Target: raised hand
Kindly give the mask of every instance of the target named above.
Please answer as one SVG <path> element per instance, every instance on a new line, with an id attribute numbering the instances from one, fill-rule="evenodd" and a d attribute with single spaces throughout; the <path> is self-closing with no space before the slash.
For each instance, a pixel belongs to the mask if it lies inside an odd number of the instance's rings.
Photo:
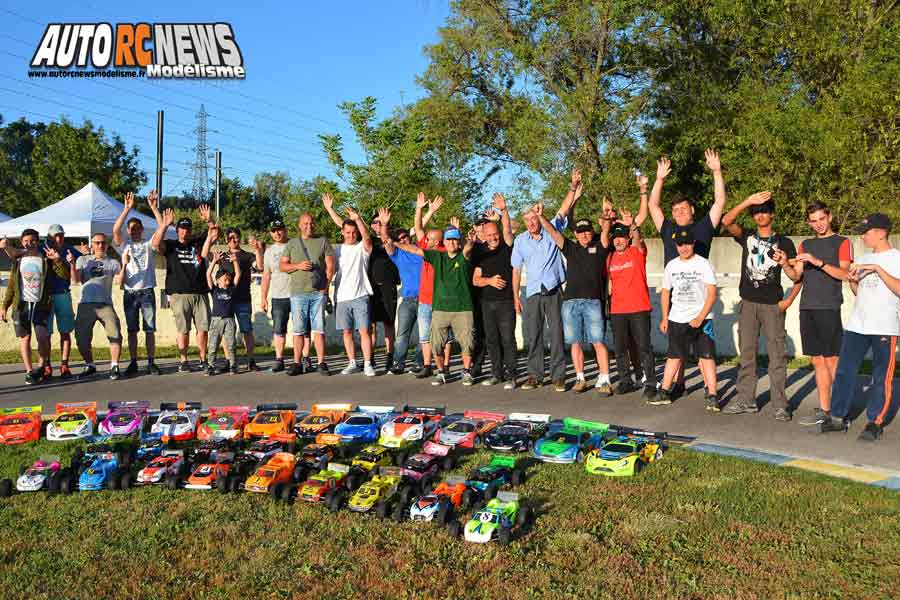
<path id="1" fill-rule="evenodd" d="M 573 190 L 577 188 L 581 185 L 582 181 L 582 177 L 580 169 L 579 170 L 577 167 L 572 169 L 571 176 L 571 186 Z"/>
<path id="2" fill-rule="evenodd" d="M 454 216 L 449 219 L 449 221 L 450 225 L 455 228 L 459 230 L 460 228 L 460 220 L 458 217 Z"/>
<path id="3" fill-rule="evenodd" d="M 495 192 L 492 197 L 492 205 L 494 209 L 501 212 L 507 209 L 507 205 L 506 200 L 503 194 L 498 192 Z"/>
<path id="4" fill-rule="evenodd" d="M 420 191 L 417 196 L 416 201 L 416 209 L 423 209 L 428 205 L 428 201 L 425 193 Z"/>
<path id="5" fill-rule="evenodd" d="M 383 228 L 387 226 L 390 222 L 391 214 L 390 210 L 386 207 L 378 208 L 378 218 Z"/>
<path id="6" fill-rule="evenodd" d="M 670 174 L 671 170 L 671 162 L 668 157 L 664 156 L 658 160 L 657 165 L 657 179 L 663 180 Z"/>
<path id="7" fill-rule="evenodd" d="M 648 176 L 642 173 L 637 173 L 635 179 L 637 184 L 641 192 L 642 193 L 646 192 L 649 181 Z"/>
<path id="8" fill-rule="evenodd" d="M 0 250 L 5 250 L 8 246 L 8 240 L 6 236 L 5 236 L 1 238 L 0 239 Z"/>
<path id="9" fill-rule="evenodd" d="M 134 207 L 135 200 L 134 193 L 130 191 L 126 193 L 124 202 L 125 208 L 130 212 Z"/>
<path id="10" fill-rule="evenodd" d="M 159 196 L 157 190 L 154 189 L 149 192 L 147 197 L 147 201 L 149 206 L 154 207 L 158 205 Z"/>
<path id="11" fill-rule="evenodd" d="M 221 230 L 219 226 L 214 224 L 208 228 L 208 237 L 211 243 L 216 241 L 220 238 Z"/>
<path id="12" fill-rule="evenodd" d="M 254 251 L 258 250 L 262 250 L 262 245 L 261 241 L 256 238 L 254 234 L 249 237 L 248 243 Z"/>
<path id="13" fill-rule="evenodd" d="M 359 213 L 353 208 L 352 207 L 348 207 L 346 212 L 349 219 L 353 221 L 357 221 L 360 217 L 359 218 Z"/>
<path id="14" fill-rule="evenodd" d="M 175 220 L 175 211 L 171 208 L 166 208 L 163 212 L 163 220 L 164 226 L 170 226 L 174 224 Z"/>
<path id="15" fill-rule="evenodd" d="M 601 215 L 603 219 L 608 220 L 614 220 L 616 217 L 616 210 L 609 198 L 603 197 L 601 205 Z"/>
<path id="16" fill-rule="evenodd" d="M 538 203 L 534 204 L 531 210 L 537 216 L 542 216 L 544 212 L 544 207 L 543 203 Z"/>
<path id="17" fill-rule="evenodd" d="M 199 205 L 198 210 L 199 215 L 204 221 L 209 222 L 211 221 L 211 210 L 209 205 L 204 203 L 204 204 Z"/>
<path id="18" fill-rule="evenodd" d="M 704 151 L 705 153 L 706 165 L 711 171 L 716 172 L 721 171 L 721 166 L 719 154 L 713 149 L 709 148 Z"/>
<path id="19" fill-rule="evenodd" d="M 762 192 L 758 192 L 750 196 L 745 201 L 751 205 L 759 205 L 763 204 L 769 200 L 772 195 L 770 191 L 764 191 Z"/>
<path id="20" fill-rule="evenodd" d="M 327 192 L 322 195 L 321 201 L 326 210 L 333 210 L 334 201 L 333 196 Z"/>
<path id="21" fill-rule="evenodd" d="M 474 228 L 470 228 L 466 236 L 467 241 L 473 243 L 477 242 L 477 234 Z"/>
<path id="22" fill-rule="evenodd" d="M 210 264 L 214 264 L 220 262 L 221 258 L 222 258 L 223 254 L 221 250 L 215 250 L 214 252 L 213 250 L 212 263 Z"/>
<path id="23" fill-rule="evenodd" d="M 122 256 L 122 263 L 123 269 L 129 264 L 130 260 L 130 252 L 125 252 Z"/>
<path id="24" fill-rule="evenodd" d="M 500 220 L 500 215 L 495 209 L 489 209 L 484 212 L 484 217 L 490 221 L 495 222 Z"/>
<path id="25" fill-rule="evenodd" d="M 433 200 L 429 202 L 429 209 L 432 214 L 436 213 L 444 203 L 444 200 L 442 196 L 436 196 Z"/>
<path id="26" fill-rule="evenodd" d="M 49 260 L 54 261 L 58 260 L 60 257 L 59 251 L 54 248 L 45 245 L 44 250 L 44 254 Z M 5 237 L 4 240 L 5 242 Z"/>
<path id="27" fill-rule="evenodd" d="M 622 208 L 620 211 L 620 215 L 619 222 L 629 227 L 631 227 L 634 223 L 634 218 L 632 213 L 626 208 Z"/>

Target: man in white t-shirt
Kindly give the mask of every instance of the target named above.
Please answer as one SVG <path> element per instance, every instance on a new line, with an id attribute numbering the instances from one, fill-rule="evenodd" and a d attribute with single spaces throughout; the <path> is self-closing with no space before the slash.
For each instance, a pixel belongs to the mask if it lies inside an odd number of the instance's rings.
<path id="1" fill-rule="evenodd" d="M 138 355 L 137 340 L 139 327 L 144 330 L 148 361 L 147 374 L 161 375 L 161 371 L 155 363 L 155 337 L 156 303 L 155 294 L 156 280 L 155 271 L 156 253 L 152 248 L 150 240 L 143 240 L 144 229 L 142 221 L 134 215 L 125 222 L 134 207 L 134 193 L 128 192 L 125 197 L 124 207 L 113 227 L 112 237 L 114 246 L 122 257 L 128 256 L 124 271 L 123 281 L 124 289 L 123 302 L 128 340 L 128 347 L 131 360 L 124 373 L 127 377 L 138 373 Z M 158 209 L 158 192 L 152 189 L 147 196 L 148 205 L 159 223 L 162 219 Z M 123 223 L 128 233 L 128 241 L 124 240 L 122 234 Z"/>
<path id="2" fill-rule="evenodd" d="M 872 383 L 869 389 L 866 414 L 868 423 L 858 437 L 859 441 L 875 441 L 881 437 L 884 419 L 890 410 L 897 344 L 900 333 L 900 251 L 891 247 L 888 237 L 892 226 L 891 220 L 882 213 L 870 214 L 854 231 L 861 235 L 864 245 L 872 250 L 850 266 L 849 277 L 851 288 L 857 296 L 853 311 L 843 334 L 837 369 L 832 389 L 831 416 L 817 426 L 820 432 L 847 431 L 849 426 L 849 412 L 854 400 L 858 371 L 867 352 L 872 350 Z"/>
<path id="3" fill-rule="evenodd" d="M 706 406 L 708 410 L 719 411 L 720 407 L 717 395 L 717 383 L 714 340 L 711 311 L 717 295 L 715 274 L 709 261 L 694 252 L 695 239 L 690 226 L 676 226 L 673 235 L 679 257 L 670 261 L 665 267 L 661 297 L 662 319 L 660 325 L 661 331 L 668 336 L 668 349 L 662 385 L 656 396 L 647 402 L 654 405 L 671 404 L 673 400 L 672 385 L 679 371 L 691 355 L 691 348 L 695 350 L 702 376 L 706 386 Z"/>
<path id="4" fill-rule="evenodd" d="M 366 376 L 374 377 L 376 373 L 371 363 L 372 357 L 372 341 L 370 330 L 369 297 L 373 294 L 367 273 L 368 262 L 372 251 L 373 245 L 367 226 L 355 210 L 347 208 L 348 219 L 343 221 L 342 229 L 343 243 L 334 248 L 337 267 L 335 282 L 336 305 L 335 309 L 336 327 L 343 333 L 343 340 L 349 363 L 341 372 L 342 376 L 360 371 L 355 359 L 355 343 L 353 335 L 354 329 L 358 331 L 364 360 L 363 370 Z"/>
<path id="5" fill-rule="evenodd" d="M 286 242 L 287 236 L 285 224 L 280 220 L 274 220 L 269 227 L 272 243 L 265 249 L 263 261 L 263 275 L 261 285 L 261 307 L 264 312 L 268 312 L 270 305 L 273 324 L 273 343 L 275 350 L 275 363 L 272 368 L 272 372 L 280 372 L 285 370 L 283 355 L 287 330 L 287 326 L 291 311 L 290 288 L 290 274 L 281 270 L 280 265 L 281 258 L 287 246 Z M 268 299 L 271 291 L 271 303 Z"/>

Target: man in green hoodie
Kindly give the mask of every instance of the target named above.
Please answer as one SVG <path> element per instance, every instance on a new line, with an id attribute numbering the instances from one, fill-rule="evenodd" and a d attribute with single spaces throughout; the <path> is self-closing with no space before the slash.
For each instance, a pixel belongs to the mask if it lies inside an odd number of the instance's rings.
<path id="1" fill-rule="evenodd" d="M 13 306 L 12 317 L 15 333 L 20 340 L 20 352 L 26 372 L 25 379 L 26 384 L 31 385 L 42 382 L 45 375 L 44 366 L 49 364 L 50 356 L 50 338 L 48 328 L 48 322 L 51 309 L 51 301 L 48 282 L 52 273 L 61 278 L 67 275 L 68 267 L 61 259 L 56 249 L 47 247 L 42 254 L 39 247 L 39 234 L 33 229 L 25 229 L 20 237 L 23 251 L 13 262 L 9 281 L 0 311 L 0 320 L 6 323 L 8 309 Z M 42 365 L 34 370 L 31 358 L 31 342 L 32 328 L 37 338 L 38 350 Z"/>

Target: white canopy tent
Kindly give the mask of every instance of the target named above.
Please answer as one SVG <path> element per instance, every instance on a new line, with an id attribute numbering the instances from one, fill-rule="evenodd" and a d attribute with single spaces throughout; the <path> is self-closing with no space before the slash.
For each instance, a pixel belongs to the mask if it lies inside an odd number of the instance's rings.
<path id="1" fill-rule="evenodd" d="M 23 216 L 0 223 L 0 237 L 18 237 L 24 229 L 31 228 L 37 230 L 41 237 L 45 237 L 50 226 L 58 223 L 63 226 L 66 236 L 72 238 L 86 238 L 96 233 L 103 233 L 111 237 L 113 224 L 124 209 L 124 204 L 112 198 L 92 182 L 76 192 L 54 204 Z M 138 217 L 144 224 L 145 238 L 149 239 L 157 227 L 155 219 L 133 209 L 127 217 Z M 174 239 L 176 235 L 174 230 L 167 231 L 167 238 Z"/>
<path id="2" fill-rule="evenodd" d="M 11 219 L 12 217 L 2 212 L 0 212 L 0 222 L 7 221 Z"/>

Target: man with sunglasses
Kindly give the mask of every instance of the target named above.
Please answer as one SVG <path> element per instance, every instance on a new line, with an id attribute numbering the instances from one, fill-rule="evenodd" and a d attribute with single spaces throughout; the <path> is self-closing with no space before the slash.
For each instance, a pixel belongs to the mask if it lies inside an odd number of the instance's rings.
<path id="1" fill-rule="evenodd" d="M 776 408 L 774 418 L 780 421 L 790 421 L 793 414 L 786 395 L 786 379 L 785 314 L 780 303 L 785 299 L 781 280 L 782 270 L 794 283 L 801 279 L 802 273 L 788 262 L 797 255 L 794 243 L 787 237 L 774 231 L 774 202 L 769 191 L 753 194 L 728 212 L 722 219 L 722 225 L 742 248 L 742 263 L 739 293 L 741 297 L 738 328 L 740 363 L 735 400 L 722 411 L 727 414 L 757 413 L 759 409 L 756 398 L 757 377 L 757 357 L 760 329 L 765 337 L 769 361 L 770 397 Z M 746 230 L 735 221 L 745 209 L 749 212 L 757 227 L 755 231 Z"/>
<path id="2" fill-rule="evenodd" d="M 121 331 L 119 318 L 114 309 L 111 293 L 114 278 L 121 272 L 121 263 L 107 255 L 108 243 L 104 233 L 95 233 L 91 239 L 91 255 L 81 255 L 76 261 L 69 255 L 71 284 L 82 284 L 82 292 L 75 319 L 75 334 L 77 346 L 85 362 L 85 367 L 78 379 L 87 379 L 96 373 L 96 367 L 93 361 L 92 340 L 94 325 L 99 321 L 104 326 L 110 345 L 110 361 L 109 379 L 114 380 L 121 378 L 118 363 L 121 351 Z"/>

